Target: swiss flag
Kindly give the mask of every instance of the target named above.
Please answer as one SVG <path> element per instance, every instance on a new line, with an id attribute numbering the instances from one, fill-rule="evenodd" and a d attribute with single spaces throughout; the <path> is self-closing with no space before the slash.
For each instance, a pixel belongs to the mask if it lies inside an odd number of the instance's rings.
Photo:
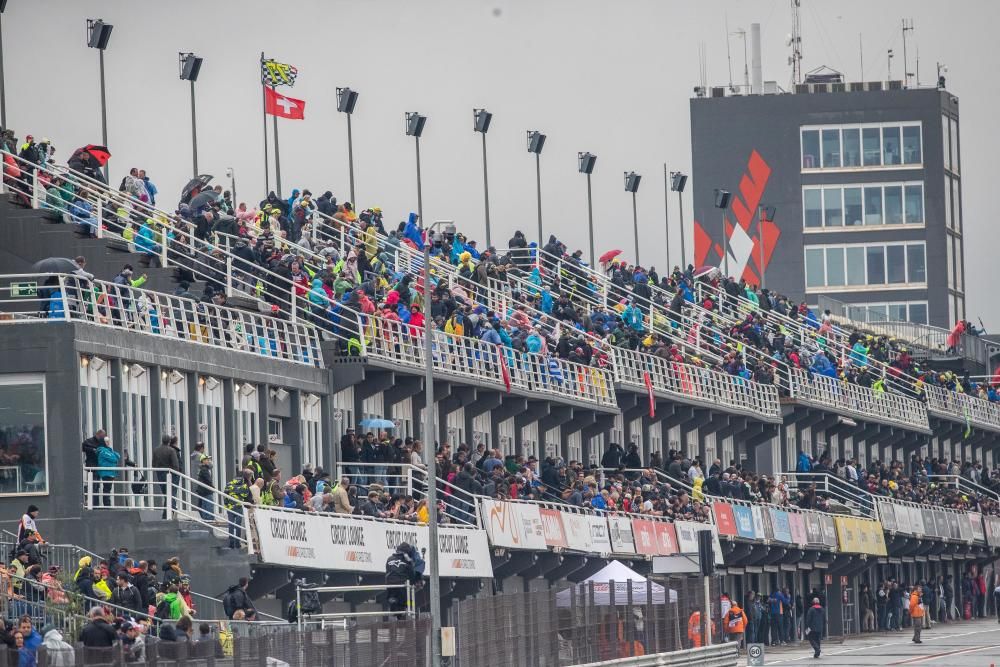
<path id="1" fill-rule="evenodd" d="M 272 115 L 283 118 L 292 119 L 304 119 L 304 113 L 305 101 L 292 98 L 279 94 L 272 88 L 265 86 L 266 114 Z"/>

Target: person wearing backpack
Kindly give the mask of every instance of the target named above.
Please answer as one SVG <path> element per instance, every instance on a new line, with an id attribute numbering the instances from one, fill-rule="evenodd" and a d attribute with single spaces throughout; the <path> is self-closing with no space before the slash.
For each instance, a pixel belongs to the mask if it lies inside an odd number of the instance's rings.
<path id="1" fill-rule="evenodd" d="M 118 476 L 118 471 L 114 469 L 120 466 L 121 455 L 112 449 L 108 438 L 104 438 L 96 450 L 98 469 L 97 476 L 99 480 L 98 504 L 107 507 L 112 507 L 112 490 L 114 481 Z"/>
<path id="2" fill-rule="evenodd" d="M 159 602 L 156 607 L 154 616 L 159 619 L 170 620 L 177 620 L 188 613 L 185 603 L 179 592 L 179 588 L 176 584 L 172 584 L 168 587 L 168 591 Z"/>
<path id="3" fill-rule="evenodd" d="M 237 585 L 230 586 L 225 593 L 222 600 L 225 613 L 228 619 L 233 619 L 237 611 L 243 611 L 245 614 L 256 609 L 247 592 L 249 581 L 248 577 L 241 577 Z"/>

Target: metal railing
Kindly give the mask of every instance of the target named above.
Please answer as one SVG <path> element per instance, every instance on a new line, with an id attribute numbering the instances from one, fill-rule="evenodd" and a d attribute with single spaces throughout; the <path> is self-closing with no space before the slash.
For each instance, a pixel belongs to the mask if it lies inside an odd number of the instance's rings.
<path id="1" fill-rule="evenodd" d="M 875 518 L 875 509 L 872 495 L 858 487 L 832 474 L 824 472 L 812 472 L 806 473 L 789 472 L 781 474 L 788 484 L 789 491 L 802 491 L 814 484 L 817 494 L 835 502 L 857 514 L 869 518 Z"/>
<path id="2" fill-rule="evenodd" d="M 953 488 L 964 493 L 978 496 L 982 496 L 996 501 L 1000 501 L 1000 494 L 961 475 L 938 475 L 928 475 L 928 481 L 950 488 Z"/>
<path id="3" fill-rule="evenodd" d="M 84 510 L 120 509 L 153 510 L 161 511 L 165 519 L 179 519 L 193 522 L 209 529 L 219 537 L 229 536 L 230 540 L 249 547 L 250 543 L 246 536 L 244 504 L 239 500 L 180 472 L 165 468 L 141 467 L 85 468 Z"/>
<path id="4" fill-rule="evenodd" d="M 948 339 L 952 333 L 946 329 L 918 323 L 890 321 L 874 321 L 862 323 L 856 323 L 855 328 L 904 340 L 910 344 L 924 348 L 930 352 L 945 356 L 949 355 Z M 977 336 L 962 334 L 958 338 L 952 354 L 982 366 L 989 367 L 991 358 L 1000 350 L 1000 346 Z"/>
<path id="5" fill-rule="evenodd" d="M 949 541 L 959 541 L 970 542 L 974 541 L 969 518 L 972 513 L 968 511 L 916 503 L 908 501 L 880 496 L 873 496 L 878 510 L 878 516 L 884 527 L 892 532 L 901 532 L 925 538 L 931 538 Z M 953 534 L 951 523 L 946 520 L 948 516 L 956 517 L 956 526 L 960 535 Z M 945 517 L 947 525 L 940 525 L 938 519 L 941 515 Z M 909 513 L 907 519 L 900 518 L 903 512 Z"/>
<path id="6" fill-rule="evenodd" d="M 875 420 L 885 422 L 928 433 L 930 428 L 927 416 L 927 407 L 921 402 L 890 392 L 877 392 L 867 387 L 817 374 L 810 374 L 801 369 L 793 368 L 790 372 L 791 395 L 801 402 L 867 421 Z"/>
<path id="7" fill-rule="evenodd" d="M 928 384 L 923 387 L 927 400 L 927 408 L 930 413 L 949 418 L 966 421 L 970 425 L 995 431 L 1000 431 L 1000 404 L 963 393 Z"/>
<path id="8" fill-rule="evenodd" d="M 79 322 L 278 359 L 316 367 L 324 367 L 317 332 L 310 326 L 246 311 L 105 281 L 67 274 L 0 274 L 0 311 L 7 317 L 0 322 Z M 37 292 L 32 297 L 15 294 L 25 289 L 26 282 Z"/>

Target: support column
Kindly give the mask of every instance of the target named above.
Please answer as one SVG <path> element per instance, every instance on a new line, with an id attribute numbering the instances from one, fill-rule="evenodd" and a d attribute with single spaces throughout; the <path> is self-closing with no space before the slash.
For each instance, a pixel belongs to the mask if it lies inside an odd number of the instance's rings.
<path id="1" fill-rule="evenodd" d="M 499 424 L 528 410 L 528 400 L 524 397 L 509 395 L 503 395 L 499 406 L 491 411 L 491 439 L 494 448 L 498 448 L 500 445 Z M 515 421 L 515 431 L 516 429 L 516 419 Z"/>
<path id="2" fill-rule="evenodd" d="M 601 414 L 595 413 L 595 421 L 593 425 L 585 427 L 581 430 L 582 446 L 582 462 L 585 466 L 590 465 L 592 459 L 598 463 L 604 452 L 597 452 L 595 457 L 591 447 L 591 439 L 598 435 L 605 434 L 613 427 L 614 421 L 614 414 Z"/>
<path id="3" fill-rule="evenodd" d="M 463 387 L 461 391 L 443 397 L 437 401 L 438 405 L 439 429 L 439 439 L 442 444 L 447 442 L 452 445 L 452 452 L 456 451 L 459 443 L 450 441 L 448 430 L 447 417 L 454 412 L 476 401 L 477 389 L 472 387 Z"/>
<path id="4" fill-rule="evenodd" d="M 568 406 L 555 404 L 551 406 L 549 413 L 541 418 L 538 423 L 540 444 L 540 454 L 542 454 L 542 450 L 544 443 L 544 435 L 547 431 L 560 426 L 572 420 L 574 413 L 574 408 Z M 565 435 L 561 434 L 560 451 L 560 455 L 566 460 L 568 453 Z M 538 458 L 543 459 L 544 455 Z"/>
<path id="5" fill-rule="evenodd" d="M 474 433 L 474 422 L 475 418 L 486 412 L 492 411 L 501 405 L 501 393 L 494 391 L 490 391 L 480 388 L 477 392 L 476 400 L 465 406 L 464 415 L 464 426 L 470 440 L 468 444 L 471 451 L 475 450 L 478 444 L 475 442 Z M 489 437 L 489 445 L 493 446 L 492 428 Z"/>
<path id="6" fill-rule="evenodd" d="M 297 474 L 307 462 L 316 465 L 316 461 L 305 461 L 303 449 L 304 445 L 302 436 L 301 423 L 301 391 L 292 389 L 288 398 L 289 404 L 289 417 L 283 431 L 283 438 L 286 444 L 293 444 L 291 452 L 292 468 L 291 474 Z"/>
<path id="7" fill-rule="evenodd" d="M 527 409 L 514 417 L 515 435 L 515 443 L 514 451 L 518 456 L 523 454 L 523 445 L 521 433 L 523 428 L 535 422 L 539 421 L 543 416 L 547 415 L 552 404 L 547 401 L 528 400 Z M 541 429 L 539 429 L 539 438 L 541 442 L 542 436 Z"/>

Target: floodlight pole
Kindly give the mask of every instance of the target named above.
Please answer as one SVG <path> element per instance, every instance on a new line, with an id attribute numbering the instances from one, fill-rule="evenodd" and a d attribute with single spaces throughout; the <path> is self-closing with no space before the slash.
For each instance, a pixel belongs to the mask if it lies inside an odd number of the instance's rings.
<path id="1" fill-rule="evenodd" d="M 666 269 L 669 276 L 671 267 L 670 258 L 669 222 L 669 190 L 667 166 L 664 162 L 664 189 L 665 211 L 665 227 L 666 249 Z"/>
<path id="2" fill-rule="evenodd" d="M 105 75 L 104 52 L 104 48 L 99 48 L 99 64 L 100 80 L 101 102 L 102 128 L 102 138 L 103 146 L 107 147 L 107 118 L 106 95 L 106 82 Z M 110 184 L 108 162 L 106 161 L 104 167 L 104 175 L 106 183 Z"/>
<path id="3" fill-rule="evenodd" d="M 639 254 L 639 237 L 637 215 L 636 192 L 633 190 L 632 195 L 633 220 L 634 228 L 635 252 L 635 264 L 640 265 Z"/>
<path id="4" fill-rule="evenodd" d="M 192 136 L 193 177 L 197 179 L 199 175 L 198 162 L 197 140 L 196 117 L 195 88 L 194 79 L 190 81 L 191 110 Z"/>
<path id="5" fill-rule="evenodd" d="M 680 227 L 681 255 L 681 271 L 684 272 L 687 267 L 686 258 L 685 237 L 682 192 L 678 191 Z"/>
<path id="6" fill-rule="evenodd" d="M 540 253 L 544 244 L 542 218 L 542 205 L 540 179 L 540 153 L 536 153 L 536 181 L 537 203 L 538 235 L 538 245 L 536 251 L 536 259 L 540 259 Z"/>
<path id="7" fill-rule="evenodd" d="M 273 121 L 274 143 L 275 168 L 276 190 L 276 194 L 280 199 L 282 195 L 280 165 L 279 139 L 278 134 L 278 117 L 276 114 L 271 116 Z M 276 86 L 271 86 L 272 92 L 276 94 Z"/>
<path id="8" fill-rule="evenodd" d="M 357 202 L 355 192 L 355 178 L 353 152 L 352 123 L 351 118 L 353 113 L 347 113 L 347 130 L 348 142 L 349 164 L 350 193 L 352 205 L 357 209 Z"/>
<path id="9" fill-rule="evenodd" d="M 3 37 L 2 12 L 0 12 L 0 127 L 7 130 L 6 113 L 6 84 L 4 71 L 3 50 Z"/>
<path id="10" fill-rule="evenodd" d="M 486 132 L 481 132 L 482 140 L 483 169 L 484 187 L 485 221 L 485 237 L 487 249 L 491 247 L 491 236 L 490 213 L 488 183 L 487 158 L 486 145 Z"/>
<path id="11" fill-rule="evenodd" d="M 590 251 L 590 267 L 595 268 L 595 256 L 594 233 L 593 221 L 592 198 L 591 175 L 588 171 L 587 175 L 587 189 L 588 211 L 588 215 Z"/>
<path id="12" fill-rule="evenodd" d="M 726 233 L 726 224 L 727 220 L 726 213 L 726 209 L 721 209 L 722 221 L 723 256 L 723 261 L 725 277 L 729 278 L 728 247 L 729 247 L 728 240 Z"/>

